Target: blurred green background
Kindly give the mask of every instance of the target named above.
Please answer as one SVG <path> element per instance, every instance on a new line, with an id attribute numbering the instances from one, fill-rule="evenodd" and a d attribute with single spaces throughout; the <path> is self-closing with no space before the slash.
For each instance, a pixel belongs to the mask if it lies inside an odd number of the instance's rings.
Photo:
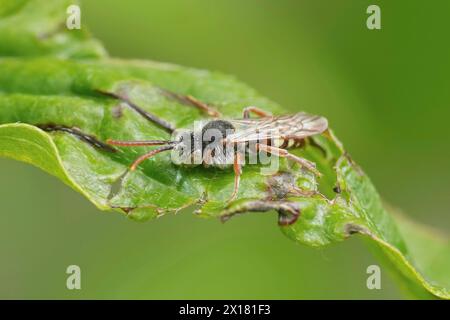
<path id="1" fill-rule="evenodd" d="M 112 56 L 160 60 L 233 74 L 290 110 L 303 110 L 327 116 L 333 128 L 354 158 L 372 178 L 385 200 L 421 222 L 450 231 L 449 199 L 450 161 L 449 139 L 450 93 L 450 49 L 448 20 L 450 5 L 449 1 L 387 1 L 343 0 L 339 1 L 259 0 L 89 0 L 82 6 L 82 20 L 105 45 Z M 277 227 L 275 214 L 241 216 L 225 224 L 212 220 L 199 219 L 186 212 L 142 224 L 133 222 L 116 213 L 101 213 L 79 194 L 35 168 L 0 158 L 0 191 L 2 203 L 0 218 L 0 298 L 150 298 L 213 299 L 268 298 L 272 299 L 359 298 L 403 298 L 401 291 L 383 268 L 381 290 L 366 289 L 366 266 L 377 263 L 358 238 L 321 250 L 298 246 L 283 236 Z M 80 265 L 82 272 L 82 291 L 68 291 L 65 286 L 65 268 L 71 264 Z M 369 4 L 378 4 L 382 11 L 382 29 L 371 31 L 366 28 L 366 9 Z"/>

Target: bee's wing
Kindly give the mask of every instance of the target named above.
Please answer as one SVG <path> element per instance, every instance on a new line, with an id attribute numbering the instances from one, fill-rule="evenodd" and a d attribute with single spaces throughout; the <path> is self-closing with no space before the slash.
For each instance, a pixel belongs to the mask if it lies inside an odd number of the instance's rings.
<path id="1" fill-rule="evenodd" d="M 249 119 L 231 120 L 230 122 L 235 126 L 236 131 L 226 137 L 227 142 L 236 143 L 250 141 L 261 141 L 269 139 L 280 139 L 291 138 L 300 139 L 317 134 L 321 133 L 328 128 L 328 122 L 326 118 L 319 116 L 302 113 L 296 113 L 298 114 L 275 117 L 268 117 L 257 119 Z"/>

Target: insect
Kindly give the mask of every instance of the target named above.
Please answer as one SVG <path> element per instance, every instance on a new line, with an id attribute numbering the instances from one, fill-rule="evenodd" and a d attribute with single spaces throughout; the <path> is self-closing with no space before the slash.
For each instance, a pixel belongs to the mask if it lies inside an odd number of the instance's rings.
<path id="1" fill-rule="evenodd" d="M 324 132 L 328 127 L 328 122 L 326 118 L 301 112 L 291 115 L 273 116 L 269 113 L 257 107 L 251 106 L 244 109 L 242 119 L 222 119 L 218 118 L 204 122 L 197 130 L 181 129 L 175 130 L 171 140 L 124 141 L 108 139 L 106 143 L 117 146 L 160 146 L 137 158 L 131 165 L 130 169 L 134 171 L 141 162 L 162 152 L 171 150 L 181 155 L 184 160 L 193 160 L 195 155 L 202 154 L 200 162 L 191 161 L 186 163 L 224 168 L 232 166 L 235 174 L 234 185 L 234 190 L 228 202 L 235 199 L 239 190 L 240 178 L 245 155 L 252 151 L 249 145 L 253 145 L 253 151 L 262 151 L 268 154 L 289 159 L 297 163 L 317 176 L 321 175 L 314 163 L 290 153 L 288 149 L 301 146 L 306 138 Z M 209 110 L 207 106 L 198 101 L 191 98 L 195 106 L 205 111 Z M 237 145 L 244 146 L 243 152 L 238 151 Z M 220 135 L 207 135 L 211 130 Z M 258 118 L 250 118 L 251 113 L 255 114 Z"/>

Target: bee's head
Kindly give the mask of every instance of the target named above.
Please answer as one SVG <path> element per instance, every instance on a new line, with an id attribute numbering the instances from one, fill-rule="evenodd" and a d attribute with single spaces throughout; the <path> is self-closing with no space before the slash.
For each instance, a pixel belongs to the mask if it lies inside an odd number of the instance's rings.
<path id="1" fill-rule="evenodd" d="M 193 158 L 198 157 L 202 159 L 204 151 L 208 148 L 212 149 L 220 140 L 225 138 L 229 134 L 234 131 L 234 127 L 230 122 L 223 120 L 214 120 L 208 122 L 194 131 L 191 130 L 181 129 L 174 132 L 174 144 L 173 153 L 177 159 L 173 162 L 178 163 L 189 163 Z"/>
<path id="2" fill-rule="evenodd" d="M 179 129 L 174 132 L 173 136 L 174 146 L 172 154 L 174 163 L 185 164 L 191 163 L 193 155 L 196 149 L 202 150 L 196 146 L 201 146 L 201 142 L 198 138 L 198 136 L 194 134 L 194 131 L 183 129 Z"/>
<path id="3" fill-rule="evenodd" d="M 174 133 L 174 140 L 179 148 L 188 149 L 192 151 L 192 152 L 200 147 L 203 149 L 209 144 L 218 140 L 224 138 L 235 130 L 234 126 L 230 122 L 223 120 L 214 120 L 208 122 L 201 127 L 200 126 L 201 130 L 194 130 L 194 131 L 183 129 L 176 130 Z"/>
<path id="4" fill-rule="evenodd" d="M 175 150 L 178 149 L 185 149 L 193 151 L 195 146 L 195 138 L 194 131 L 183 129 L 177 129 L 173 134 L 173 140 L 175 144 Z"/>
<path id="5" fill-rule="evenodd" d="M 224 139 L 228 134 L 232 133 L 235 129 L 233 125 L 229 122 L 225 120 L 214 120 L 210 121 L 203 126 L 201 134 L 202 138 L 202 147 L 203 149 L 208 145 L 213 142 L 217 142 L 217 139 Z"/>

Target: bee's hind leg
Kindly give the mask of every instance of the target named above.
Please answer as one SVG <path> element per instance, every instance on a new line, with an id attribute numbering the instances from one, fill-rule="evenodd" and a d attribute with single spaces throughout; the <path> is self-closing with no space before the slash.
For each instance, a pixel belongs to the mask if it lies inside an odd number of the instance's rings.
<path id="1" fill-rule="evenodd" d="M 254 113 L 256 115 L 260 117 L 268 117 L 272 116 L 272 114 L 257 107 L 253 106 L 250 106 L 243 109 L 243 118 L 245 119 L 249 119 L 250 117 L 250 113 Z"/>
<path id="2" fill-rule="evenodd" d="M 259 143 L 256 144 L 256 149 L 258 150 L 262 150 L 269 153 L 277 156 L 286 158 L 294 161 L 301 165 L 303 167 L 312 172 L 317 176 L 321 177 L 321 173 L 316 169 L 315 163 L 312 162 L 300 157 L 294 155 L 288 152 L 287 150 L 271 146 L 266 145 Z"/>

